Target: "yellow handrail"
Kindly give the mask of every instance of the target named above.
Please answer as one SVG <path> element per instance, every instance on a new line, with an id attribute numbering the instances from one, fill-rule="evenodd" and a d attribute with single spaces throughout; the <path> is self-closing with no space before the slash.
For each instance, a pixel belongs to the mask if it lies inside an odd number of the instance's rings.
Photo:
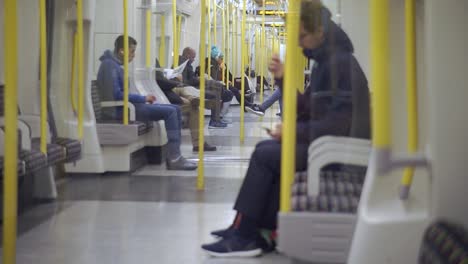
<path id="1" fill-rule="evenodd" d="M 146 66 L 147 68 L 151 68 L 152 63 L 151 62 L 151 16 L 152 14 L 151 9 L 151 5 L 146 11 Z"/>
<path id="2" fill-rule="evenodd" d="M 388 148 L 391 143 L 390 130 L 391 132 L 390 115 L 390 94 L 389 89 L 390 85 L 389 70 L 389 64 L 390 60 L 389 53 L 389 4 L 388 0 L 371 0 L 370 6 L 371 51 L 371 86 L 373 91 L 372 96 L 373 107 L 372 120 L 372 131 L 373 145 L 378 148 Z"/>
<path id="3" fill-rule="evenodd" d="M 213 16 L 213 26 L 214 24 L 213 33 L 213 42 L 215 46 L 218 46 L 217 39 L 217 6 L 215 0 L 212 1 L 214 1 Z"/>
<path id="4" fill-rule="evenodd" d="M 237 37 L 238 31 L 238 12 L 237 7 L 234 6 L 233 15 L 234 34 L 233 39 L 233 46 L 234 50 L 233 55 L 234 53 L 233 62 L 233 74 L 232 78 L 233 85 L 235 82 L 235 77 L 237 76 L 238 66 L 238 35 Z"/>
<path id="5" fill-rule="evenodd" d="M 225 63 L 226 67 L 224 80 L 225 80 L 226 85 L 228 85 L 230 80 L 229 79 L 229 75 L 230 69 L 229 64 L 231 61 L 231 57 L 229 57 L 230 53 L 229 45 L 230 43 L 230 27 L 231 29 L 230 22 L 230 15 L 229 17 L 230 11 L 230 5 L 227 0 L 225 0 L 225 5 L 226 19 L 225 17 L 226 25 L 225 36 L 226 40 L 225 45 L 226 50 L 225 57 Z"/>
<path id="6" fill-rule="evenodd" d="M 212 44 L 211 35 L 211 0 L 207 0 L 208 16 L 208 48 L 207 55 L 208 53 L 207 70 L 208 76 L 211 76 L 211 48 Z M 203 75 L 199 75 L 202 77 L 203 77 Z M 200 59 L 202 59 L 201 56 Z"/>
<path id="7" fill-rule="evenodd" d="M 70 97 L 72 108 L 75 114 L 77 113 L 78 109 L 77 110 L 76 96 L 76 92 L 75 88 L 76 82 L 76 62 L 78 54 L 78 39 L 77 34 L 75 31 L 73 38 L 73 43 L 72 60 L 71 71 L 70 92 Z"/>
<path id="8" fill-rule="evenodd" d="M 415 0 L 406 0 L 405 13 L 406 19 L 406 59 L 407 105 L 408 117 L 407 121 L 408 129 L 408 150 L 410 154 L 416 153 L 418 149 L 418 113 L 417 90 L 417 76 L 416 53 L 416 24 L 415 13 L 416 11 Z M 404 170 L 404 175 L 401 181 L 401 198 L 407 200 L 409 193 L 413 178 L 414 171 L 414 167 L 409 167 Z"/>
<path id="9" fill-rule="evenodd" d="M 263 13 L 262 14 L 262 20 L 261 39 L 261 68 L 260 77 L 261 75 L 260 86 L 260 102 L 263 103 L 264 97 L 264 85 L 265 65 L 265 52 L 264 48 L 265 46 L 265 0 L 262 0 L 263 5 L 262 6 Z"/>
<path id="10" fill-rule="evenodd" d="M 174 68 L 178 66 L 179 64 L 179 56 L 181 32 L 182 16 L 183 15 L 179 15 L 177 19 L 177 32 L 176 45 L 176 49 L 177 53 L 175 57 L 176 57 L 176 61 L 174 62 L 178 63 L 174 65 Z"/>
<path id="11" fill-rule="evenodd" d="M 83 138 L 83 128 L 84 106 L 84 59 L 83 36 L 83 0 L 77 0 L 77 24 L 78 46 L 78 138 L 81 139 Z"/>
<path id="12" fill-rule="evenodd" d="M 46 0 L 40 0 L 40 99 L 40 118 L 41 122 L 40 127 L 41 134 L 40 139 L 40 149 L 42 153 L 47 154 L 47 91 L 47 44 L 46 15 Z"/>
<path id="13" fill-rule="evenodd" d="M 204 76 L 205 72 L 205 63 L 206 39 L 206 0 L 201 0 L 200 6 L 201 10 L 201 14 L 200 41 L 200 77 L 200 94 L 199 117 L 199 143 L 198 141 L 199 149 L 199 156 L 197 182 L 197 190 L 204 190 L 204 132 L 203 128 L 204 126 L 205 92 L 205 80 Z"/>
<path id="14" fill-rule="evenodd" d="M 160 41 L 159 58 L 160 66 L 163 67 L 166 65 L 165 60 L 166 56 L 165 47 L 165 15 L 161 15 L 161 26 Z"/>
<path id="15" fill-rule="evenodd" d="M 3 264 L 12 264 L 16 263 L 17 215 L 18 180 L 17 173 L 18 143 L 17 120 L 17 88 L 18 68 L 17 57 L 18 53 L 17 28 L 17 7 L 16 0 L 4 0 L 4 9 L 9 11 L 4 13 L 4 44 L 4 65 L 9 65 L 4 69 L 5 77 L 4 101 L 5 123 L 5 149 L 4 170 L 3 199 Z"/>
<path id="16" fill-rule="evenodd" d="M 225 60 L 227 55 L 225 47 L 225 25 L 226 27 L 225 22 L 224 9 L 221 9 L 222 26 L 221 35 L 221 46 L 223 54 L 224 54 L 222 71 L 221 75 L 222 75 L 221 80 L 224 84 L 225 71 L 226 67 L 225 66 Z"/>
<path id="17" fill-rule="evenodd" d="M 246 22 L 245 24 L 246 18 L 246 0 L 243 0 L 242 18 L 241 37 L 241 47 L 242 51 L 241 66 L 241 71 L 240 75 L 241 79 L 241 100 L 240 121 L 240 140 L 241 144 L 244 143 L 244 137 L 245 139 L 244 130 L 244 117 L 245 95 L 245 80 L 244 76 L 245 64 L 245 56 L 247 51 L 245 45 L 245 28 Z"/>
<path id="18" fill-rule="evenodd" d="M 295 173 L 295 161 L 296 157 L 295 153 L 296 145 L 296 106 L 297 102 L 296 93 L 296 89 L 283 89 L 283 102 L 284 107 L 283 118 L 282 140 L 281 167 L 281 183 L 280 206 L 281 212 L 289 212 L 291 207 L 290 199 L 291 195 L 291 185 L 293 177 Z M 299 20 L 300 0 L 290 0 L 289 3 L 286 28 L 288 33 L 287 43 L 286 60 L 285 64 L 284 87 L 293 87 L 297 84 L 295 78 L 296 74 L 294 73 L 295 67 L 294 57 L 295 51 L 299 49 L 297 36 L 299 35 Z"/>
<path id="19" fill-rule="evenodd" d="M 178 58 L 177 41 L 176 37 L 177 35 L 177 15 L 176 11 L 177 7 L 177 0 L 173 0 L 172 3 L 172 17 L 173 35 L 172 33 L 173 39 L 173 64 L 175 68 L 178 64 Z"/>
<path id="20" fill-rule="evenodd" d="M 123 100 L 124 104 L 123 109 L 123 123 L 124 125 L 128 125 L 128 107 L 129 85 L 129 57 L 128 24 L 128 0 L 123 0 L 123 13 L 124 18 L 123 22 L 124 26 L 124 77 L 124 93 Z"/>

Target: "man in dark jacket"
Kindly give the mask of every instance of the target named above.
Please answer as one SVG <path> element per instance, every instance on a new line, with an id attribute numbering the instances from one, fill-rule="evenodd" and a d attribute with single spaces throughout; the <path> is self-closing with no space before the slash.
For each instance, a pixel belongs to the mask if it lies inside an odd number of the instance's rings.
<path id="1" fill-rule="evenodd" d="M 319 0 L 302 0 L 300 22 L 299 43 L 307 57 L 316 61 L 309 84 L 306 88 L 304 94 L 298 96 L 297 122 L 296 171 L 304 171 L 307 166 L 307 152 L 309 144 L 316 139 L 324 135 L 351 136 L 363 138 L 369 138 L 369 96 L 366 78 L 353 54 L 353 46 L 346 33 L 331 20 L 329 11 L 323 6 Z M 237 213 L 234 223 L 227 229 L 211 233 L 224 238 L 216 243 L 201 246 L 212 256 L 256 256 L 262 253 L 262 249 L 271 250 L 273 244 L 264 244 L 271 236 L 262 236 L 268 239 L 259 239 L 259 229 L 274 231 L 277 226 L 277 214 L 279 207 L 281 151 L 281 124 L 276 130 L 270 133 L 274 140 L 261 141 L 257 146 L 251 157 L 249 167 L 234 207 Z M 275 55 L 269 68 L 275 77 L 278 84 L 282 84 L 283 65 Z M 263 245 L 258 241 L 263 241 Z"/>

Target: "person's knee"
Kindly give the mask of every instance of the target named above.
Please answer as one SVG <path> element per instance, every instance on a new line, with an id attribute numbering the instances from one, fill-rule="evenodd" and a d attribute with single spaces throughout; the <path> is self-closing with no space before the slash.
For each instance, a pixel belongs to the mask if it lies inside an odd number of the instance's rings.
<path id="1" fill-rule="evenodd" d="M 268 163 L 277 162 L 280 160 L 281 156 L 281 145 L 277 142 L 272 141 L 274 140 L 268 140 L 270 141 L 265 141 L 258 143 L 252 155 L 253 160 L 254 159 L 258 162 Z"/>

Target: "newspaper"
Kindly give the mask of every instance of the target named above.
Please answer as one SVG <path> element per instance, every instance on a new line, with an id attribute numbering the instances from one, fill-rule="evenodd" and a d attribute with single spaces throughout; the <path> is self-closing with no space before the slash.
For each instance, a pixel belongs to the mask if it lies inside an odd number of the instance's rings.
<path id="1" fill-rule="evenodd" d="M 164 69 L 163 71 L 167 79 L 171 79 L 175 78 L 180 75 L 182 75 L 183 72 L 188 62 L 188 60 L 187 60 L 179 66 L 173 69 Z"/>

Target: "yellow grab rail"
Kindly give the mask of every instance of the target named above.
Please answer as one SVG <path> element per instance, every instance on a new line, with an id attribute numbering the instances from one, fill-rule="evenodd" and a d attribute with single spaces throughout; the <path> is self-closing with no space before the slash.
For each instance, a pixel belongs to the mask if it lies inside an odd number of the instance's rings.
<path id="1" fill-rule="evenodd" d="M 72 108 L 75 114 L 77 113 L 78 109 L 77 110 L 76 93 L 75 87 L 76 83 L 76 62 L 78 55 L 78 40 L 77 33 L 74 33 L 73 40 L 72 62 L 71 69 L 70 93 L 70 97 Z"/>
<path id="2" fill-rule="evenodd" d="M 160 65 L 162 68 L 166 64 L 165 61 L 166 52 L 165 51 L 165 15 L 161 15 L 161 25 L 160 42 L 159 57 Z"/>
<path id="3" fill-rule="evenodd" d="M 221 81 L 227 85 L 227 82 L 224 81 L 228 79 L 225 79 L 226 67 L 227 52 L 226 47 L 226 34 L 225 36 L 226 31 L 225 14 L 225 8 L 223 8 L 222 11 L 222 48 L 224 55 L 223 65 L 222 72 L 222 76 Z M 225 0 L 223 0 L 223 6 L 225 6 Z"/>
<path id="4" fill-rule="evenodd" d="M 265 49 L 264 51 L 265 43 L 265 0 L 262 0 L 263 5 L 262 6 L 263 13 L 262 14 L 262 21 L 261 38 L 260 42 L 261 42 L 261 68 L 260 77 L 261 75 L 260 86 L 260 102 L 263 103 L 264 97 L 264 85 L 265 65 Z"/>
<path id="5" fill-rule="evenodd" d="M 40 149 L 42 153 L 47 154 L 47 97 L 47 44 L 46 13 L 46 0 L 40 0 L 40 50 L 40 103 L 40 132 Z"/>
<path id="6" fill-rule="evenodd" d="M 182 15 L 179 15 L 177 18 L 177 33 L 176 44 L 176 48 L 177 54 L 175 55 L 176 59 L 176 65 L 175 63 L 174 68 L 178 66 L 179 64 L 179 53 L 180 47 L 181 29 L 182 19 Z"/>
<path id="7" fill-rule="evenodd" d="M 246 48 L 245 42 L 246 10 L 246 0 L 243 0 L 242 18 L 241 37 L 241 50 L 242 54 L 241 63 L 241 71 L 240 75 L 241 79 L 241 100 L 240 121 L 240 142 L 244 144 L 244 136 L 245 138 L 244 131 L 244 121 L 245 91 L 245 82 L 244 73 L 246 60 L 245 57 L 247 51 Z"/>
<path id="8" fill-rule="evenodd" d="M 198 166 L 197 185 L 197 189 L 200 190 L 204 189 L 204 131 L 203 129 L 204 125 L 205 93 L 205 80 L 204 76 L 205 72 L 205 63 L 206 39 L 206 0 L 201 0 L 200 6 L 201 10 L 201 14 L 200 41 L 200 51 L 199 49 L 200 57 L 200 87 L 199 85 L 200 91 L 199 120 L 198 130 L 199 134 L 199 140 L 198 144 L 199 148 L 199 153 L 198 155 L 199 159 Z"/>
<path id="9" fill-rule="evenodd" d="M 151 17 L 152 13 L 151 10 L 151 6 L 150 5 L 146 11 L 146 53 L 146 66 L 147 68 L 151 68 L 152 67 L 151 58 Z"/>
<path id="10" fill-rule="evenodd" d="M 84 106 L 84 63 L 83 30 L 83 0 L 77 0 L 77 24 L 78 46 L 78 138 L 81 139 L 83 138 L 83 128 Z"/>
<path id="11" fill-rule="evenodd" d="M 233 85 L 235 82 L 235 76 L 237 76 L 238 66 L 238 35 L 237 37 L 238 31 L 238 11 L 237 7 L 234 6 L 234 17 L 233 15 L 234 31 L 233 46 L 234 50 L 233 55 L 234 53 L 233 62 L 233 81 L 232 79 Z"/>
<path id="12" fill-rule="evenodd" d="M 291 197 L 291 185 L 295 172 L 295 161 L 296 157 L 295 153 L 296 145 L 296 106 L 297 102 L 296 93 L 296 89 L 283 89 L 283 105 L 284 105 L 282 137 L 281 169 L 280 208 L 281 212 L 289 212 L 291 207 L 290 199 Z M 283 87 L 294 87 L 297 83 L 295 79 L 295 56 L 294 57 L 295 51 L 299 49 L 298 44 L 299 26 L 299 20 L 300 0 L 290 0 L 288 9 L 286 29 L 288 33 L 286 56 L 284 82 Z"/>
<path id="13" fill-rule="evenodd" d="M 123 20 L 124 26 L 124 80 L 124 91 L 123 100 L 124 104 L 123 109 L 123 123 L 124 125 L 128 125 L 128 106 L 129 84 L 129 57 L 128 24 L 128 0 L 123 0 L 123 10 L 124 22 Z"/>
<path id="14" fill-rule="evenodd" d="M 213 26 L 214 24 L 213 33 L 213 42 L 215 46 L 218 46 L 217 39 L 217 6 L 215 0 L 213 0 L 213 6 L 214 4 L 213 13 Z M 212 0 L 208 0 L 210 1 Z"/>
<path id="15" fill-rule="evenodd" d="M 173 35 L 172 33 L 173 39 L 173 64 L 175 68 L 178 64 L 178 58 L 177 41 L 177 15 L 176 11 L 177 7 L 177 0 L 173 0 L 172 3 L 172 21 Z"/>
<path id="16" fill-rule="evenodd" d="M 208 76 L 211 76 L 211 49 L 212 45 L 211 32 L 211 0 L 207 0 L 208 16 L 208 48 L 207 55 L 208 53 L 207 70 Z M 200 74 L 200 76 L 204 76 L 202 75 Z M 202 59 L 201 56 L 200 59 Z"/>
<path id="17" fill-rule="evenodd" d="M 371 83 L 373 108 L 372 117 L 372 135 L 373 145 L 378 148 L 388 148 L 391 142 L 390 131 L 391 131 L 390 116 L 390 94 L 389 89 L 390 85 L 389 70 L 389 64 L 390 60 L 389 51 L 389 4 L 388 0 L 371 0 L 370 5 L 371 50 Z"/>
<path id="18" fill-rule="evenodd" d="M 418 119 L 417 86 L 417 76 L 416 53 L 416 21 L 415 17 L 416 7 L 415 0 L 406 0 L 405 12 L 406 28 L 406 69 L 407 103 L 408 119 L 407 117 L 408 133 L 408 150 L 410 154 L 416 153 L 418 149 Z M 400 194 L 402 199 L 408 199 L 410 188 L 412 183 L 414 171 L 414 167 L 407 167 L 404 171 L 404 175 L 401 181 L 401 190 Z"/>
<path id="19" fill-rule="evenodd" d="M 17 120 L 18 116 L 17 103 L 17 73 L 18 65 L 17 16 L 17 7 L 16 0 L 4 0 L 4 9 L 9 11 L 4 13 L 4 44 L 4 65 L 9 65 L 4 69 L 5 77 L 4 101 L 5 123 L 5 147 L 3 197 L 3 264 L 12 264 L 16 263 L 17 216 L 18 179 L 17 175 L 18 141 Z"/>

